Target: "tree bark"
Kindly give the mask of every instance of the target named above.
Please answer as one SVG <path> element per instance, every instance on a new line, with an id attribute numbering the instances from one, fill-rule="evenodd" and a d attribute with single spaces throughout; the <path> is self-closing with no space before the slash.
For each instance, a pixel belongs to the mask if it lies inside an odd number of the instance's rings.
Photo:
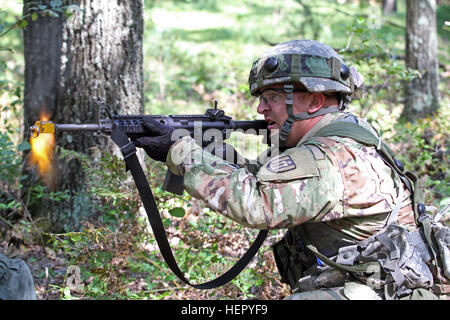
<path id="1" fill-rule="evenodd" d="M 429 115 L 438 110 L 440 101 L 438 86 L 439 78 L 438 68 L 439 64 L 437 54 L 436 6 L 436 0 L 411 0 L 406 1 L 407 7 L 407 15 L 405 61 L 407 67 L 418 71 L 422 75 L 405 84 L 405 104 L 402 117 L 409 121 L 414 121 L 424 116 Z"/>
<path id="2" fill-rule="evenodd" d="M 40 16 L 36 21 L 30 22 L 24 33 L 25 69 L 24 121 L 26 129 L 39 118 L 42 111 L 50 115 L 50 119 L 57 123 L 95 123 L 97 118 L 97 101 L 103 100 L 111 111 L 123 114 L 137 114 L 143 112 L 142 38 L 143 32 L 143 0 L 124 1 L 120 0 L 71 0 L 70 4 L 78 4 L 81 10 L 68 19 L 64 17 L 54 18 Z M 86 179 L 79 161 L 75 158 L 66 160 L 55 157 L 54 165 L 57 171 L 52 182 L 52 191 L 69 192 L 69 199 L 60 201 L 44 200 L 32 207 L 33 214 L 45 218 L 53 231 L 72 230 L 79 228 L 82 220 L 95 214 L 95 209 L 86 193 Z M 55 133 L 56 146 L 86 154 L 94 148 L 103 152 L 111 152 L 114 146 L 108 137 L 95 137 L 92 133 Z M 24 5 L 25 14 L 27 9 L 26 4 L 33 1 L 25 0 Z M 36 180 L 36 176 L 32 170 L 27 172 Z M 49 4 L 48 0 L 41 3 Z"/>
<path id="3" fill-rule="evenodd" d="M 388 15 L 397 12 L 397 4 L 396 0 L 382 0 L 382 10 L 384 15 Z"/>

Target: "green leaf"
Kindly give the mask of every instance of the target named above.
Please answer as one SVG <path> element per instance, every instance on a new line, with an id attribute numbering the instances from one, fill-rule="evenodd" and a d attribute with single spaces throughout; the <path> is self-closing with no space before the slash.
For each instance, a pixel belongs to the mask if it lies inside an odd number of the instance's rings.
<path id="1" fill-rule="evenodd" d="M 26 28 L 26 27 L 28 24 L 27 20 L 23 19 L 18 22 L 18 26 L 23 29 Z"/>
<path id="2" fill-rule="evenodd" d="M 175 207 L 177 208 L 173 208 L 169 210 L 169 214 L 175 217 L 179 217 L 180 218 L 184 216 L 185 214 L 185 210 L 181 207 Z"/>
<path id="3" fill-rule="evenodd" d="M 66 299 L 70 299 L 72 298 L 71 295 L 70 288 L 66 287 L 63 290 L 64 297 L 62 298 Z"/>
<path id="4" fill-rule="evenodd" d="M 17 150 L 20 151 L 30 150 L 31 149 L 31 145 L 27 142 L 25 141 L 17 145 Z"/>
<path id="5" fill-rule="evenodd" d="M 31 17 L 32 21 L 36 21 L 38 17 L 37 13 L 32 13 Z"/>

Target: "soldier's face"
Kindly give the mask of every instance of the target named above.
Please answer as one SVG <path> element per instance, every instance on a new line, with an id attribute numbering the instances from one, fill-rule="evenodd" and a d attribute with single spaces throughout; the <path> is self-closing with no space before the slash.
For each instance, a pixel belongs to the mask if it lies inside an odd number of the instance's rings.
<path id="1" fill-rule="evenodd" d="M 262 93 L 259 97 L 259 104 L 257 110 L 258 113 L 263 114 L 268 125 L 271 135 L 278 133 L 288 116 L 285 100 L 287 94 L 277 91 L 277 89 L 281 89 L 283 85 L 279 84 L 264 89 Z M 309 129 L 307 123 L 304 121 L 295 121 L 287 140 L 286 146 L 295 146 L 298 142 Z M 311 93 L 305 92 L 294 92 L 293 101 L 293 110 L 294 114 L 307 111 L 310 100 Z"/>

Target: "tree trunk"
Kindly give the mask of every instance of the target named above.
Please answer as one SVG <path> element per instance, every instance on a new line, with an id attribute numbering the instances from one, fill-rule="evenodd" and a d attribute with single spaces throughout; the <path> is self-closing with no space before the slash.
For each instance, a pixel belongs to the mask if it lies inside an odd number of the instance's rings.
<path id="1" fill-rule="evenodd" d="M 438 110 L 440 101 L 438 88 L 439 76 L 438 71 L 437 42 L 436 17 L 436 0 L 410 0 L 406 1 L 407 7 L 407 15 L 406 38 L 405 59 L 406 67 L 420 71 L 421 76 L 413 79 L 405 85 L 405 105 L 402 117 L 409 121 L 413 121 L 421 117 L 429 115 Z"/>
<path id="2" fill-rule="evenodd" d="M 382 10 L 384 15 L 388 15 L 397 12 L 397 5 L 396 0 L 383 0 L 382 3 Z"/>
<path id="3" fill-rule="evenodd" d="M 24 32 L 25 68 L 24 121 L 26 129 L 39 118 L 42 112 L 49 114 L 51 120 L 57 123 L 94 123 L 97 118 L 97 101 L 103 100 L 111 111 L 123 114 L 137 114 L 143 112 L 142 42 L 143 26 L 143 0 L 124 1 L 120 0 L 103 1 L 99 0 L 73 0 L 69 3 L 78 4 L 81 10 L 68 19 L 64 17 L 57 18 L 41 17 L 30 23 Z M 55 158 L 54 165 L 56 172 L 53 176 L 52 191 L 68 192 L 68 199 L 58 201 L 44 200 L 32 206 L 33 215 L 45 218 L 53 231 L 72 230 L 79 228 L 81 220 L 96 213 L 86 193 L 86 178 L 77 159 L 64 160 Z M 103 152 L 111 152 L 114 146 L 108 137 L 97 137 L 90 133 L 55 133 L 56 145 L 62 148 L 88 154 L 94 147 Z M 27 10 L 26 4 L 34 1 L 25 0 L 24 14 Z M 32 169 L 29 173 L 36 181 L 36 176 Z M 47 4 L 49 0 L 41 2 Z"/>

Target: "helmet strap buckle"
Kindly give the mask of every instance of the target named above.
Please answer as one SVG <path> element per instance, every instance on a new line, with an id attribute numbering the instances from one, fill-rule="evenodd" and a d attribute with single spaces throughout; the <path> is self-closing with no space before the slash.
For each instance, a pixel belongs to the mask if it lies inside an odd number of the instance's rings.
<path id="1" fill-rule="evenodd" d="M 294 125 L 295 117 L 293 113 L 293 99 L 294 85 L 292 84 L 284 84 L 283 88 L 286 95 L 285 102 L 288 115 L 288 117 L 283 124 L 281 129 L 280 130 L 280 134 L 279 138 L 280 140 L 280 148 L 284 148 L 291 130 L 293 123 Z"/>
<path id="2" fill-rule="evenodd" d="M 283 148 L 284 148 L 286 143 L 292 127 L 294 123 L 295 119 L 292 115 L 289 115 L 288 117 L 283 124 L 280 130 L 279 138 L 280 142 L 280 147 Z"/>

